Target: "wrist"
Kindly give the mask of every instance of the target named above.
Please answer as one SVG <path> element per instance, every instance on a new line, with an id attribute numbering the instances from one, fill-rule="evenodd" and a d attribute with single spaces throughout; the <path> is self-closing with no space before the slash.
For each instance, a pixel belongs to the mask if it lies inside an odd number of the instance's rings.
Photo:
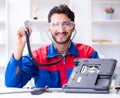
<path id="1" fill-rule="evenodd" d="M 21 57 L 22 56 L 25 45 L 24 43 L 24 45 L 20 44 L 17 44 L 15 47 L 14 51 L 13 55 L 14 53 L 14 58 L 17 60 L 19 60 Z"/>

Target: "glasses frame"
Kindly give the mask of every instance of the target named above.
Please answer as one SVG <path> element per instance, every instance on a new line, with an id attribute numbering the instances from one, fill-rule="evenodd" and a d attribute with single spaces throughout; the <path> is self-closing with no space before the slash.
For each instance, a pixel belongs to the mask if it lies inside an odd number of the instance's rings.
<path id="1" fill-rule="evenodd" d="M 53 22 L 49 23 L 50 26 L 56 30 L 60 28 L 61 26 L 63 30 L 64 29 L 65 29 L 69 30 L 73 28 L 75 23 L 72 21 L 65 21 L 61 23 L 59 22 Z"/>

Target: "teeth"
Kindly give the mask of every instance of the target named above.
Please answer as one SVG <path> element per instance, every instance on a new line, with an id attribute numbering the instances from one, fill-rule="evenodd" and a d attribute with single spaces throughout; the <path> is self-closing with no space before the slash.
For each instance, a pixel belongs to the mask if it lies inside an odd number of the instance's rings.
<path id="1" fill-rule="evenodd" d="M 67 33 L 56 33 L 56 36 L 63 37 L 67 35 Z"/>
<path id="2" fill-rule="evenodd" d="M 62 33 L 64 34 L 59 34 L 62 35 L 66 35 L 66 33 Z"/>
<path id="3" fill-rule="evenodd" d="M 65 36 L 65 34 L 58 34 L 58 36 Z"/>

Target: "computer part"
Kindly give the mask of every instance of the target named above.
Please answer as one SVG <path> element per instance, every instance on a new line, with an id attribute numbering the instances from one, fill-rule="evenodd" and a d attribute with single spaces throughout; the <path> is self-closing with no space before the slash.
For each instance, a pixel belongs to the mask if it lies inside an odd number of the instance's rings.
<path id="1" fill-rule="evenodd" d="M 74 63 L 75 67 L 74 67 L 70 77 L 67 84 L 66 83 L 63 87 L 64 92 L 69 93 L 107 93 L 105 94 L 109 93 L 110 83 L 111 85 L 112 78 L 117 62 L 117 60 L 113 59 L 82 59 L 78 58 L 76 59 L 75 59 Z"/>

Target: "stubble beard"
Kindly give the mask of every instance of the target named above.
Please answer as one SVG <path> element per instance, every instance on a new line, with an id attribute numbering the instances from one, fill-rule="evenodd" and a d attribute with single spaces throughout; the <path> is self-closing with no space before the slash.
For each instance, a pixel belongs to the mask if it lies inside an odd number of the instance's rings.
<path id="1" fill-rule="evenodd" d="M 53 34 L 52 36 L 53 40 L 58 44 L 65 44 L 69 42 L 71 37 L 71 36 L 70 34 L 64 42 L 62 38 L 60 38 L 59 42 L 57 39 Z"/>

